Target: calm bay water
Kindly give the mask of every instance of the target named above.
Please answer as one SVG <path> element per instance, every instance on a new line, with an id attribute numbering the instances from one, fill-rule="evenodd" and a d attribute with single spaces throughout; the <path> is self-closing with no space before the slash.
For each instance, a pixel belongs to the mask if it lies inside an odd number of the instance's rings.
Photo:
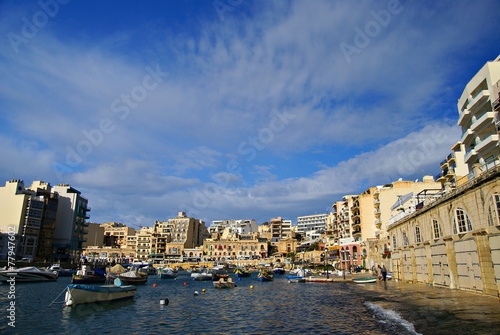
<path id="1" fill-rule="evenodd" d="M 59 296 L 56 303 L 50 305 L 69 283 L 71 278 L 59 278 L 57 282 L 16 284 L 16 328 L 8 327 L 9 285 L 0 285 L 0 332 L 7 334 L 114 334 L 118 332 L 122 334 L 259 334 L 267 333 L 280 334 L 292 333 L 303 334 L 498 334 L 500 330 L 500 299 L 446 289 L 392 282 L 359 285 L 350 283 L 288 283 L 285 277 L 278 276 L 273 282 L 258 282 L 255 276 L 237 281 L 237 287 L 230 290 L 214 290 L 211 282 L 191 280 L 188 273 L 182 273 L 177 280 L 161 280 L 156 276 L 150 276 L 147 285 L 139 286 L 136 298 L 117 302 L 66 307 L 62 306 L 63 294 Z M 169 305 L 160 305 L 160 299 L 169 299 Z"/>

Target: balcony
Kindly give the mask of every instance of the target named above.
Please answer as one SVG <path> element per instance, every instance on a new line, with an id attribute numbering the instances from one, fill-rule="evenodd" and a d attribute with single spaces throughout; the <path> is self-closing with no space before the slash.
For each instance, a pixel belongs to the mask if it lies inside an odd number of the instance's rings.
<path id="1" fill-rule="evenodd" d="M 471 124 L 470 129 L 474 132 L 486 125 L 486 126 L 492 124 L 495 117 L 495 112 L 486 112 L 478 119 Z"/>
<path id="2" fill-rule="evenodd" d="M 469 164 L 472 159 L 477 157 L 477 153 L 475 149 L 472 148 L 467 151 L 466 150 L 466 154 L 464 160 L 466 164 Z"/>
<path id="3" fill-rule="evenodd" d="M 471 129 L 467 129 L 462 133 L 462 137 L 460 141 L 463 143 L 466 143 L 472 140 L 473 138 L 474 133 Z"/>
<path id="4" fill-rule="evenodd" d="M 444 160 L 440 162 L 441 169 L 442 168 L 446 168 L 444 167 L 448 166 L 448 162 L 447 159 L 444 159 Z"/>
<path id="5" fill-rule="evenodd" d="M 474 150 L 476 150 L 478 152 L 489 150 L 490 147 L 498 146 L 499 136 L 498 134 L 491 134 L 483 139 L 478 145 L 477 143 Z"/>
<path id="6" fill-rule="evenodd" d="M 493 110 L 496 111 L 500 111 L 500 96 L 499 98 L 495 100 L 492 104 Z"/>
<path id="7" fill-rule="evenodd" d="M 377 204 L 379 205 L 380 203 L 380 199 L 378 198 L 376 198 L 373 202 L 374 205 L 378 205 Z"/>
<path id="8" fill-rule="evenodd" d="M 469 100 L 469 104 L 468 102 L 467 108 L 472 111 L 477 109 L 486 103 L 486 102 L 490 97 L 490 92 L 487 90 L 480 90 L 475 96 L 470 99 Z"/>
<path id="9" fill-rule="evenodd" d="M 439 174 L 435 176 L 435 180 L 438 182 L 444 181 L 446 179 L 441 172 L 440 174 Z"/>
<path id="10" fill-rule="evenodd" d="M 459 126 L 463 126 L 466 121 L 470 118 L 471 114 L 470 110 L 468 109 L 463 109 L 459 116 L 458 123 Z"/>

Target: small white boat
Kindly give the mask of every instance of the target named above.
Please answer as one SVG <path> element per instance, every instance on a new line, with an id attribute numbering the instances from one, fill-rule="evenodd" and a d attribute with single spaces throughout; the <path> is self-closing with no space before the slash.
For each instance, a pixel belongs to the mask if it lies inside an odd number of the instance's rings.
<path id="1" fill-rule="evenodd" d="M 193 278 L 193 280 L 200 281 L 205 281 L 212 280 L 212 273 L 207 272 L 203 272 L 201 273 L 193 273 L 191 274 L 191 278 Z"/>
<path id="2" fill-rule="evenodd" d="M 177 278 L 177 273 L 175 273 L 172 269 L 168 268 L 160 270 L 159 275 L 160 273 L 160 279 L 173 279 Z"/>
<path id="3" fill-rule="evenodd" d="M 48 269 L 48 270 L 53 271 L 57 271 L 59 277 L 71 277 L 76 271 L 71 270 L 62 268 L 60 265 L 61 264 L 52 264 Z"/>
<path id="4" fill-rule="evenodd" d="M 368 283 L 372 283 L 377 282 L 377 277 L 369 277 L 365 278 L 361 278 L 353 279 L 353 282 L 356 283 L 361 284 Z"/>
<path id="5" fill-rule="evenodd" d="M 92 303 L 109 301 L 113 301 L 130 298 L 134 297 L 137 287 L 130 285 L 123 286 L 111 285 L 98 285 L 100 286 L 81 284 L 71 284 L 67 286 L 65 298 L 65 306 L 72 306 L 80 304 Z"/>
<path id="6" fill-rule="evenodd" d="M 57 280 L 58 276 L 57 271 L 52 271 L 44 269 L 33 267 L 24 267 L 24 268 L 5 270 L 0 271 L 0 281 L 5 282 L 14 280 L 16 282 L 34 282 L 49 281 L 53 281 Z"/>

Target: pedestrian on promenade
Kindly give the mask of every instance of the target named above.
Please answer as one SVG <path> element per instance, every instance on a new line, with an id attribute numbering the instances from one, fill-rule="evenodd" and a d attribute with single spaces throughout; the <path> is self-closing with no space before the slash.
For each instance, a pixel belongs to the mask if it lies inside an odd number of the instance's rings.
<path id="1" fill-rule="evenodd" d="M 377 267 L 376 274 L 377 277 L 379 281 L 380 280 L 382 279 L 381 267 L 379 264 Z"/>
<path id="2" fill-rule="evenodd" d="M 384 264 L 381 269 L 382 279 L 384 281 L 386 281 L 387 275 L 387 270 Z"/>

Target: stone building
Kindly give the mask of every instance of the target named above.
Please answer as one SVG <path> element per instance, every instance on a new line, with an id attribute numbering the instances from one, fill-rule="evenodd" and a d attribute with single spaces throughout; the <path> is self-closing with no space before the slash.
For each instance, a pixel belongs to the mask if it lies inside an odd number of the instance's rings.
<path id="1" fill-rule="evenodd" d="M 476 169 L 474 176 L 468 182 L 444 195 L 439 199 L 427 205 L 410 215 L 390 225 L 387 229 L 392 247 L 391 258 L 380 259 L 380 263 L 385 264 L 393 274 L 393 278 L 411 282 L 418 282 L 458 289 L 469 290 L 499 297 L 500 286 L 500 166 L 496 165 L 484 171 Z"/>

